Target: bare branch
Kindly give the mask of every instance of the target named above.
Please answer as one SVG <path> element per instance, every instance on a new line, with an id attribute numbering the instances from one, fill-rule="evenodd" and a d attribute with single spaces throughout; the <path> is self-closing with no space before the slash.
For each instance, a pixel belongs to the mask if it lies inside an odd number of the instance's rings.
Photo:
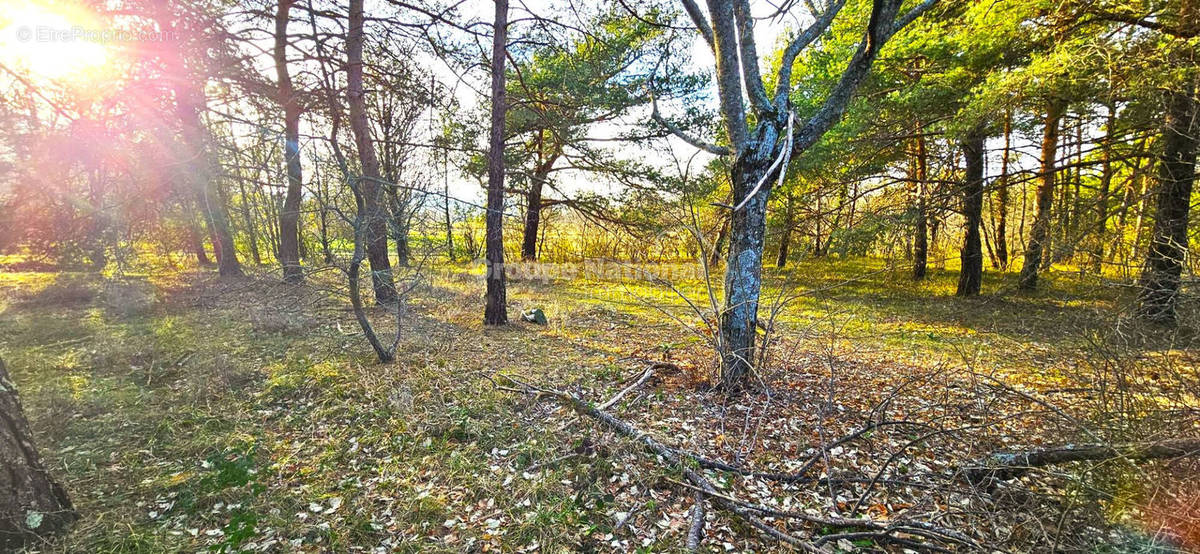
<path id="1" fill-rule="evenodd" d="M 769 113 L 775 111 L 767 96 L 758 65 L 759 61 L 754 35 L 754 19 L 752 15 L 748 0 L 735 0 L 734 11 L 737 25 L 741 64 L 744 85 L 752 107 L 759 113 Z"/>
<path id="2" fill-rule="evenodd" d="M 713 31 L 705 18 L 704 14 L 694 0 L 681 0 L 687 13 L 694 23 L 698 31 L 707 43 L 711 49 L 715 50 Z"/>
<path id="3" fill-rule="evenodd" d="M 732 149 L 736 152 L 742 150 L 748 140 L 749 132 L 742 97 L 742 80 L 739 61 L 738 44 L 732 3 L 723 0 L 708 0 L 711 17 L 715 49 L 716 71 L 716 79 L 721 113 L 726 125 Z"/>

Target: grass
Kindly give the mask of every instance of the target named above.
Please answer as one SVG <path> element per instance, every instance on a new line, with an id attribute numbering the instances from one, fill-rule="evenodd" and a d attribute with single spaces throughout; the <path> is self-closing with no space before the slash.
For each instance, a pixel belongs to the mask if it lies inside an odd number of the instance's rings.
<path id="1" fill-rule="evenodd" d="M 0 273 L 0 352 L 10 368 L 47 463 L 67 488 L 83 517 L 71 534 L 36 548 L 47 552 L 450 551 L 674 550 L 682 541 L 678 518 L 690 505 L 689 497 L 663 490 L 672 472 L 645 463 L 631 445 L 603 438 L 588 423 L 496 388 L 491 377 L 503 371 L 603 399 L 639 366 L 630 357 L 676 360 L 688 373 L 653 393 L 638 417 L 641 426 L 669 434 L 696 412 L 694 386 L 713 375 L 704 333 L 688 333 L 679 323 L 705 327 L 674 292 L 648 282 L 584 279 L 512 282 L 509 295 L 513 308 L 542 307 L 551 325 L 483 329 L 479 282 L 459 276 L 438 277 L 415 294 L 400 333 L 398 363 L 377 365 L 327 281 L 297 293 L 263 278 L 223 284 L 210 275 L 184 272 L 115 278 L 63 273 Z M 1021 295 L 1006 289 L 1013 276 L 988 273 L 983 299 L 953 299 L 955 272 L 936 270 L 921 284 L 875 260 L 809 261 L 783 271 L 768 270 L 767 299 L 783 291 L 802 293 L 780 311 L 780 344 L 881 366 L 970 366 L 1055 386 L 1055 371 L 1081 363 L 1089 334 L 1129 300 L 1123 287 L 1060 273 L 1039 294 Z M 700 280 L 683 280 L 677 289 L 703 307 L 708 297 Z M 734 549 L 759 549 L 754 532 L 728 535 Z M 802 381 L 793 365 L 778 365 L 772 379 Z M 626 529 L 617 529 L 619 514 L 635 513 Z M 523 469 L 571 455 L 532 474 Z M 388 331 L 385 313 L 372 315 Z"/>

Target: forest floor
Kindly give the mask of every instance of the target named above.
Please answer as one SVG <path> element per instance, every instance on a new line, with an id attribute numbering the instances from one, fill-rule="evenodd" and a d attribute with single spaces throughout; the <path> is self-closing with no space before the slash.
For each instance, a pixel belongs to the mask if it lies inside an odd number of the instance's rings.
<path id="1" fill-rule="evenodd" d="M 599 405 L 661 361 L 653 378 L 610 410 L 662 442 L 746 467 L 788 472 L 815 454 L 820 475 L 876 478 L 784 485 L 729 474 L 709 473 L 729 496 L 814 515 L 931 522 L 969 534 L 974 544 L 928 542 L 954 551 L 1123 550 L 1200 546 L 1200 469 L 1195 462 L 1075 465 L 1037 472 L 986 493 L 946 477 L 995 450 L 1072 442 L 1145 440 L 1196 433 L 1200 355 L 1192 328 L 1145 328 L 1124 317 L 1130 298 L 1128 284 L 1066 273 L 1053 274 L 1036 294 L 1016 294 L 1012 275 L 989 272 L 978 300 L 952 297 L 957 272 L 934 270 L 923 284 L 877 261 L 816 261 L 768 274 L 767 299 L 783 298 L 771 329 L 770 355 L 753 391 L 732 398 L 709 387 L 715 371 L 705 320 L 676 294 L 707 308 L 707 291 L 700 280 L 677 279 L 672 289 L 646 280 L 568 279 L 509 283 L 510 319 L 518 320 L 522 308 L 542 307 L 550 323 L 482 327 L 482 282 L 461 268 L 440 267 L 411 293 L 402 312 L 396 363 L 379 364 L 362 338 L 332 272 L 314 274 L 303 288 L 284 287 L 265 275 L 224 283 L 210 273 L 174 272 L 115 278 L 64 273 L 0 273 L 0 346 L 51 472 L 63 481 L 82 517 L 70 534 L 38 548 L 48 552 L 664 551 L 682 548 L 694 497 L 674 469 L 638 446 L 553 403 L 509 390 L 503 375 L 570 392 Z M 763 551 L 775 545 L 731 514 L 709 509 L 703 547 L 715 551 Z M 819 448 L 873 421 L 903 421 L 832 448 Z M 880 548 L 871 537 L 824 541 L 828 551 Z M 774 526 L 817 539 L 836 530 L 768 520 Z M 394 327 L 388 310 L 374 307 L 372 316 L 387 338 Z"/>

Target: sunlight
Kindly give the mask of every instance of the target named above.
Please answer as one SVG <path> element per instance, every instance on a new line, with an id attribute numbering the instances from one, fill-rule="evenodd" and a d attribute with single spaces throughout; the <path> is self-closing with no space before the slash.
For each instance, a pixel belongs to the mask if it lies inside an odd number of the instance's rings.
<path id="1" fill-rule="evenodd" d="M 52 80 L 69 79 L 78 80 L 86 78 L 90 72 L 103 66 L 110 60 L 110 54 L 93 16 L 82 9 L 25 0 L 0 0 L 0 63 Z"/>

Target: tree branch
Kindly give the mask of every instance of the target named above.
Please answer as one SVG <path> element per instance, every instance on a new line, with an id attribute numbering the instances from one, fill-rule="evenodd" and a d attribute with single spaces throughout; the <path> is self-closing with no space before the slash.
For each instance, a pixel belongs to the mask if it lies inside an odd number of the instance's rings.
<path id="1" fill-rule="evenodd" d="M 669 121 L 662 117 L 658 110 L 656 99 L 652 95 L 652 111 L 651 115 L 652 119 L 661 125 L 673 134 L 685 142 L 692 146 L 713 154 L 722 156 L 729 155 L 734 152 L 730 149 L 706 142 L 696 137 L 690 135 Z"/>
<path id="2" fill-rule="evenodd" d="M 737 37 L 732 4 L 726 0 L 708 0 L 709 10 L 711 16 L 715 50 L 716 70 L 716 79 L 721 114 L 725 122 L 732 149 L 736 152 L 743 149 L 748 139 L 749 133 L 742 97 L 742 78 L 740 69 Z"/>
<path id="3" fill-rule="evenodd" d="M 698 31 L 707 43 L 711 49 L 715 50 L 713 32 L 704 15 L 694 0 L 681 0 L 687 13 L 695 25 Z"/>
<path id="4" fill-rule="evenodd" d="M 783 53 L 777 75 L 775 97 L 775 106 L 779 109 L 785 109 L 789 92 L 791 76 L 795 60 L 801 51 L 809 45 L 828 29 L 837 14 L 845 4 L 845 0 L 837 0 L 823 13 L 818 15 L 817 19 L 808 27 L 791 41 Z"/>
<path id="5" fill-rule="evenodd" d="M 754 21 L 748 0 L 735 0 L 734 7 L 734 14 L 736 19 L 741 63 L 744 85 L 752 107 L 759 113 L 769 113 L 775 111 L 767 96 L 758 65 L 759 61 L 754 35 Z"/>

